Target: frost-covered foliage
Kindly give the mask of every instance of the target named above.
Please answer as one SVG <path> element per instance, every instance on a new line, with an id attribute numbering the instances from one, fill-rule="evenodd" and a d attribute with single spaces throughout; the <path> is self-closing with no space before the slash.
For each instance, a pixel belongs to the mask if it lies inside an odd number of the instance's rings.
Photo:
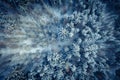
<path id="1" fill-rule="evenodd" d="M 108 12 L 105 4 L 97 0 L 38 0 L 34 1 L 30 0 L 6 0 L 4 1 L 0 1 L 0 6 L 2 6 L 0 9 L 0 67 L 0 80 L 4 79 L 11 80 L 112 80 L 116 79 L 116 74 L 120 75 L 119 73 L 120 71 L 119 69 L 120 63 L 116 63 L 116 57 L 115 53 L 120 52 L 120 42 L 115 35 L 118 35 L 119 33 L 115 33 L 115 21 L 118 17 L 111 12 Z M 115 70 L 117 70 L 116 72 L 115 74 Z"/>

